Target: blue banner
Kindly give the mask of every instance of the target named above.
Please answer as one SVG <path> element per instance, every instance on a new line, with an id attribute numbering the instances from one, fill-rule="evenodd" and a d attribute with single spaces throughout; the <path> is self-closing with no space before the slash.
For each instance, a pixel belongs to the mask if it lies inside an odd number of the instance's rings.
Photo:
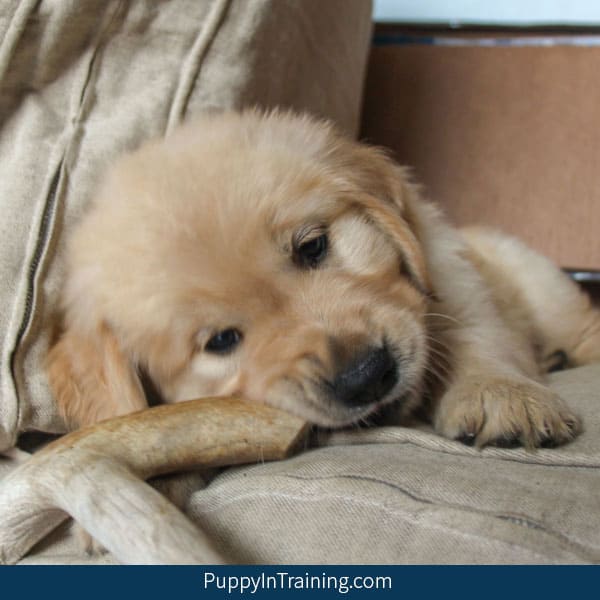
<path id="1" fill-rule="evenodd" d="M 497 566 L 474 567 L 464 566 L 285 566 L 177 567 L 47 566 L 0 567 L 0 589 L 4 597 L 45 599 L 55 597 L 64 600 L 134 598 L 168 600 L 186 598 L 213 599 L 304 598 L 308 600 L 324 598 L 428 599 L 443 600 L 473 596 L 488 600 L 515 600 L 521 598 L 561 598 L 580 597 L 590 590 L 595 598 L 600 580 L 600 567 L 568 566 L 553 567 Z"/>

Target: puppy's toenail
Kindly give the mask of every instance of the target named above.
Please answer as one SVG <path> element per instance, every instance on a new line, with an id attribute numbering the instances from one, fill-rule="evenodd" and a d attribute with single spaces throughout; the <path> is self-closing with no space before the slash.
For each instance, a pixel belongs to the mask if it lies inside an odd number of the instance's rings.
<path id="1" fill-rule="evenodd" d="M 501 448 L 516 448 L 522 445 L 518 435 L 516 434 L 507 434 L 502 436 L 501 436 L 490 442 L 490 446 L 491 445 Z"/>
<path id="2" fill-rule="evenodd" d="M 557 350 L 549 356 L 547 360 L 548 368 L 547 367 L 548 372 L 554 372 L 563 370 L 567 368 L 569 364 L 569 360 L 568 356 L 564 350 Z"/>
<path id="3" fill-rule="evenodd" d="M 545 448 L 554 448 L 558 446 L 558 443 L 553 438 L 549 436 L 545 436 L 540 442 L 540 447 Z"/>
<path id="4" fill-rule="evenodd" d="M 476 434 L 472 432 L 463 432 L 457 437 L 455 439 L 460 442 L 467 446 L 475 446 Z"/>

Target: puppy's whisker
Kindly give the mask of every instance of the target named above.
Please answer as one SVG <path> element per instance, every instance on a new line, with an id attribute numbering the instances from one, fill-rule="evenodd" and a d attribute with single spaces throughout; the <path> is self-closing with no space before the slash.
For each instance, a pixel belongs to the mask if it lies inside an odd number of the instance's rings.
<path id="1" fill-rule="evenodd" d="M 449 370 L 449 366 L 447 365 L 448 353 L 435 348 L 429 347 L 427 349 L 427 353 L 432 356 L 437 357 L 440 361 L 440 366 L 444 365 Z"/>
<path id="2" fill-rule="evenodd" d="M 442 377 L 450 380 L 451 374 L 450 370 L 436 365 L 437 366 L 430 365 L 426 365 L 424 370 L 425 372 L 434 374 L 439 377 Z"/>
<path id="3" fill-rule="evenodd" d="M 447 348 L 435 348 L 434 346 L 428 345 L 427 348 L 427 352 L 434 355 L 444 359 L 448 357 L 449 353 Z"/>
<path id="4" fill-rule="evenodd" d="M 450 382 L 449 372 L 444 372 L 439 369 L 435 368 L 429 365 L 424 368 L 426 374 L 431 375 L 434 377 L 446 386 L 448 386 Z"/>
<path id="5" fill-rule="evenodd" d="M 440 313 L 425 313 L 424 316 L 425 318 L 434 317 L 444 319 L 446 319 L 458 325 L 462 326 L 462 322 L 459 320 L 446 314 Z"/>
<path id="6" fill-rule="evenodd" d="M 441 364 L 429 364 L 425 366 L 423 370 L 438 373 L 443 376 L 448 378 L 452 375 L 452 370 L 448 366 Z"/>
<path id="7" fill-rule="evenodd" d="M 425 339 L 430 343 L 436 346 L 440 346 L 449 351 L 450 353 L 450 349 L 447 343 L 446 344 L 443 340 L 436 336 L 431 335 L 431 333 L 427 333 L 429 334 L 425 334 Z"/>
<path id="8" fill-rule="evenodd" d="M 444 362 L 440 362 L 432 363 L 431 362 L 425 365 L 424 370 L 427 373 L 431 373 L 437 376 L 447 378 L 451 377 L 452 371 L 448 365 Z"/>

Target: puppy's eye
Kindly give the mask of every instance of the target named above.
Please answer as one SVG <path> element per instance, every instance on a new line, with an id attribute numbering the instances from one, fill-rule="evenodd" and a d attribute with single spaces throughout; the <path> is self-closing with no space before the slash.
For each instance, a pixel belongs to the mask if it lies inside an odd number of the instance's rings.
<path id="1" fill-rule="evenodd" d="M 327 253 L 328 247 L 328 237 L 326 233 L 301 244 L 294 249 L 293 261 L 299 266 L 305 268 L 316 268 L 324 259 Z"/>
<path id="2" fill-rule="evenodd" d="M 242 339 L 242 335 L 240 331 L 234 328 L 231 328 L 220 331 L 209 339 L 205 346 L 205 350 L 212 353 L 222 354 L 226 354 L 231 352 L 235 349 Z"/>

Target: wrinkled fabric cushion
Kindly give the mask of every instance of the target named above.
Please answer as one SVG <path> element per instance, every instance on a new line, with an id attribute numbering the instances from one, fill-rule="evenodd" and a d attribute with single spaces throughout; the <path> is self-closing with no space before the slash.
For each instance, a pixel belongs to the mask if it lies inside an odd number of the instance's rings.
<path id="1" fill-rule="evenodd" d="M 439 563 L 600 563 L 600 422 L 599 405 L 600 365 L 566 371 L 552 376 L 553 386 L 582 417 L 586 431 L 571 444 L 557 449 L 526 450 L 489 448 L 480 451 L 440 437 L 427 430 L 390 427 L 334 434 L 322 440 L 327 446 L 309 450 L 287 461 L 225 470 L 204 489 L 188 485 L 189 498 L 179 502 L 198 525 L 208 532 L 232 563 Z M 22 562 L 27 563 L 81 562 L 114 563 L 112 556 L 85 557 L 64 528 Z"/>
<path id="2" fill-rule="evenodd" d="M 284 104 L 333 118 L 349 131 L 356 131 L 362 74 L 370 33 L 370 4 L 362 0 L 170 0 L 166 2 L 83 0 L 7 0 L 0 4 L 0 199 L 3 213 L 0 268 L 0 337 L 2 341 L 0 381 L 0 449 L 11 445 L 20 429 L 61 430 L 62 424 L 54 412 L 41 366 L 50 336 L 62 274 L 62 239 L 84 209 L 105 166 L 117 155 L 152 135 L 162 135 L 182 119 L 208 108 Z M 226 470 L 204 488 L 195 477 L 180 477 L 180 504 L 234 562 L 389 563 L 587 563 L 600 561 L 600 415 L 598 410 L 599 366 L 556 374 L 552 384 L 584 419 L 585 433 L 565 448 L 535 451 L 492 449 L 477 451 L 422 430 L 395 427 L 334 434 L 322 440 L 324 445 L 287 461 Z M 22 563 L 114 563 L 112 556 L 86 557 L 65 525 L 37 546 Z M 7 459 L 0 458 L 0 478 L 15 466 Z"/>
<path id="3" fill-rule="evenodd" d="M 330 447 L 318 449 L 284 462 L 228 471 L 190 499 L 189 512 L 219 543 L 228 556 L 239 562 L 394 563 L 582 563 L 600 562 L 600 413 L 599 408 L 600 364 L 559 374 L 553 377 L 553 386 L 584 419 L 585 432 L 568 447 L 533 451 L 491 448 L 482 451 L 448 440 L 426 431 L 394 427 L 335 434 L 328 441 Z"/>
<path id="4" fill-rule="evenodd" d="M 54 411 L 42 365 L 52 331 L 62 277 L 64 237 L 85 209 L 107 164 L 148 137 L 165 134 L 181 120 L 208 109 L 239 108 L 258 104 L 265 107 L 280 105 L 308 111 L 332 119 L 351 134 L 357 130 L 363 75 L 370 39 L 370 1 L 361 0 L 250 0 L 169 0 L 164 2 L 85 0 L 7 0 L 0 4 L 0 198 L 2 217 L 0 244 L 0 450 L 13 444 L 18 431 L 29 429 L 60 432 L 64 426 Z"/>

